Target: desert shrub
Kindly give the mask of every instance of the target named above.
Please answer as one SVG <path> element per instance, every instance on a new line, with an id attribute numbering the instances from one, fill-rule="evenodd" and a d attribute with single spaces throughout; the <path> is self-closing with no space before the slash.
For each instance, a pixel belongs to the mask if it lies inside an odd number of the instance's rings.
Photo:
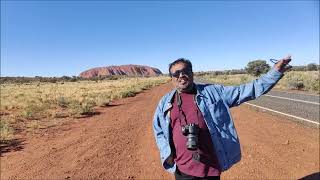
<path id="1" fill-rule="evenodd" d="M 94 113 L 94 107 L 96 106 L 96 102 L 92 100 L 88 100 L 84 101 L 81 105 L 81 109 L 80 114 L 83 115 L 89 115 Z"/>
<path id="2" fill-rule="evenodd" d="M 122 77 L 116 76 L 111 76 L 106 79 L 111 80 L 117 80 L 121 78 Z"/>
<path id="3" fill-rule="evenodd" d="M 241 84 L 244 83 L 248 82 L 248 77 L 244 75 L 240 77 L 240 82 Z"/>
<path id="4" fill-rule="evenodd" d="M 71 115 L 75 117 L 79 117 L 83 115 L 90 115 L 94 113 L 94 107 L 96 106 L 96 102 L 92 100 L 86 99 L 88 100 L 84 100 L 81 102 L 75 100 L 70 103 L 69 106 L 69 107 L 71 111 Z"/>
<path id="5" fill-rule="evenodd" d="M 297 90 L 301 90 L 305 88 L 305 86 L 303 82 L 289 82 L 288 85 L 289 89 Z"/>
<path id="6" fill-rule="evenodd" d="M 223 71 L 217 71 L 213 73 L 215 74 L 213 75 L 222 75 L 226 73 Z"/>
<path id="7" fill-rule="evenodd" d="M 308 90 L 310 90 L 316 92 L 318 94 L 320 94 L 320 78 L 318 75 L 318 77 L 311 79 L 308 81 Z"/>
<path id="8" fill-rule="evenodd" d="M 133 90 L 128 90 L 130 91 L 124 91 L 120 93 L 120 98 L 131 97 L 135 96 L 136 94 L 137 93 Z"/>
<path id="9" fill-rule="evenodd" d="M 223 75 L 221 76 L 224 81 L 228 80 L 228 75 Z"/>
<path id="10" fill-rule="evenodd" d="M 315 79 L 315 80 L 311 82 L 311 90 L 316 92 L 316 93 L 320 94 L 320 79 L 318 78 L 319 79 Z"/>
<path id="11" fill-rule="evenodd" d="M 51 83 L 56 83 L 58 80 L 55 78 L 51 78 L 47 81 Z"/>
<path id="12" fill-rule="evenodd" d="M 305 86 L 303 81 L 304 81 L 302 74 L 294 73 L 290 73 L 286 74 L 285 78 L 287 82 L 287 87 L 290 89 L 296 89 L 300 90 L 304 88 Z"/>
<path id="13" fill-rule="evenodd" d="M 46 112 L 49 108 L 48 105 L 44 104 L 37 103 L 33 101 L 32 101 L 27 104 L 27 105 L 24 109 L 22 113 L 22 117 L 23 117 L 30 120 L 43 118 L 46 114 Z"/>
<path id="14" fill-rule="evenodd" d="M 154 84 L 147 84 L 143 86 L 142 89 L 142 90 L 146 90 L 151 88 L 155 86 Z"/>
<path id="15" fill-rule="evenodd" d="M 57 98 L 57 102 L 58 106 L 62 107 L 63 108 L 67 108 L 69 104 L 69 100 L 68 102 L 67 98 L 63 97 L 64 96 L 60 96 Z"/>
<path id="16" fill-rule="evenodd" d="M 110 94 L 108 93 L 103 93 L 99 95 L 95 98 L 94 102 L 95 101 L 98 106 L 103 107 L 109 105 L 109 104 L 111 101 L 112 100 Z"/>
<path id="17" fill-rule="evenodd" d="M 306 68 L 307 71 L 316 71 L 318 68 L 317 64 L 313 63 L 311 63 L 307 65 Z"/>
<path id="18" fill-rule="evenodd" d="M 6 120 L 2 119 L 0 121 L 0 141 L 4 141 L 9 140 L 12 138 L 14 131 L 14 130 Z"/>

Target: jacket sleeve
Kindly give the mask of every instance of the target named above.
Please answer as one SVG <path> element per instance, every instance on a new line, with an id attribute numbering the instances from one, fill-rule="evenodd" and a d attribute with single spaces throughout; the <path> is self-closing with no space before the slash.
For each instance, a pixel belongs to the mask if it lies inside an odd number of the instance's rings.
<path id="1" fill-rule="evenodd" d="M 170 149 L 168 152 L 168 147 L 169 145 L 170 147 L 169 142 L 165 136 L 164 131 L 162 128 L 161 123 L 160 124 L 161 119 L 163 120 L 165 120 L 161 118 L 162 112 L 160 105 L 162 103 L 159 103 L 155 112 L 153 120 L 153 129 L 156 142 L 158 148 L 160 152 L 160 154 L 161 162 L 164 168 L 169 171 L 173 169 L 173 165 L 171 164 L 169 165 L 166 161 L 166 160 L 170 155 L 171 154 Z"/>
<path id="2" fill-rule="evenodd" d="M 269 72 L 263 75 L 259 78 L 248 83 L 237 86 L 222 86 L 221 89 L 222 96 L 229 107 L 231 107 L 239 105 L 244 102 L 255 99 L 271 90 L 274 85 L 282 78 L 283 74 L 283 73 L 280 72 L 273 68 L 269 71 Z"/>

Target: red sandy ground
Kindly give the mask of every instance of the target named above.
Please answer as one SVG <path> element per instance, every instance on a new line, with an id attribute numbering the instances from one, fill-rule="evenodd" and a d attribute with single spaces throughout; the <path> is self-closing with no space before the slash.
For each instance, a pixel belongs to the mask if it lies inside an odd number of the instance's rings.
<path id="1" fill-rule="evenodd" d="M 31 134 L 28 134 L 22 138 L 23 142 L 15 147 L 21 149 L 2 153 L 1 160 L 1 179 L 132 179 L 174 179 L 173 175 L 166 172 L 160 165 L 159 154 L 152 131 L 152 119 L 155 108 L 160 98 L 172 88 L 169 83 L 143 92 L 134 97 L 115 101 L 112 106 L 98 109 L 101 114 L 86 118 L 72 120 L 67 123 Z M 222 179 L 298 179 L 319 172 L 319 129 L 307 127 L 293 122 L 284 118 L 253 110 L 245 105 L 232 109 L 232 114 L 237 128 L 241 143 L 243 156 L 241 161 L 230 169 L 222 174 Z"/>

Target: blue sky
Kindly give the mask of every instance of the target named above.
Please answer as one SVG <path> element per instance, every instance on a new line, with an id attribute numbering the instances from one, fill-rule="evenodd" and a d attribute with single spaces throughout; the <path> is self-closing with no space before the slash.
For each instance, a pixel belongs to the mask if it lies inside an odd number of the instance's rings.
<path id="1" fill-rule="evenodd" d="M 305 65 L 309 63 L 319 63 L 319 1 L 225 1 L 196 1 L 156 1 L 152 2 L 144 1 L 91 1 L 1 1 L 1 76 L 50 76 L 77 75 L 81 72 L 90 68 L 114 65 L 133 64 L 146 65 L 158 68 L 164 73 L 168 72 L 168 64 L 177 58 L 184 57 L 190 59 L 194 67 L 194 71 L 200 71 L 234 69 L 244 68 L 249 61 L 260 59 L 281 58 L 290 53 L 293 58 L 292 65 Z"/>

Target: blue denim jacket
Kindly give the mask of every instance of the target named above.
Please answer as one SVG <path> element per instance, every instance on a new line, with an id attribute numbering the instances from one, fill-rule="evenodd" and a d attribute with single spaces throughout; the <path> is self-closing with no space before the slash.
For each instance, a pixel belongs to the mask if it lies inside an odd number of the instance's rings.
<path id="1" fill-rule="evenodd" d="M 235 106 L 239 105 L 244 102 L 255 99 L 260 96 L 268 92 L 281 78 L 283 74 L 272 68 L 268 73 L 249 83 L 236 86 L 225 86 L 214 84 L 215 85 L 201 84 L 196 84 L 197 93 L 195 99 L 198 107 L 202 113 L 203 116 L 210 133 L 215 152 L 211 152 L 216 154 L 221 170 L 224 171 L 230 168 L 234 164 L 240 161 L 241 157 L 241 152 L 239 140 L 231 115 L 229 108 Z M 175 89 L 163 96 L 158 105 L 155 112 L 153 122 L 153 129 L 157 145 L 160 152 L 161 162 L 164 168 L 169 172 L 174 173 L 176 169 L 176 164 L 169 164 L 165 161 L 171 154 L 169 126 L 170 128 L 170 111 L 172 107 L 172 99 L 177 89 Z"/>

